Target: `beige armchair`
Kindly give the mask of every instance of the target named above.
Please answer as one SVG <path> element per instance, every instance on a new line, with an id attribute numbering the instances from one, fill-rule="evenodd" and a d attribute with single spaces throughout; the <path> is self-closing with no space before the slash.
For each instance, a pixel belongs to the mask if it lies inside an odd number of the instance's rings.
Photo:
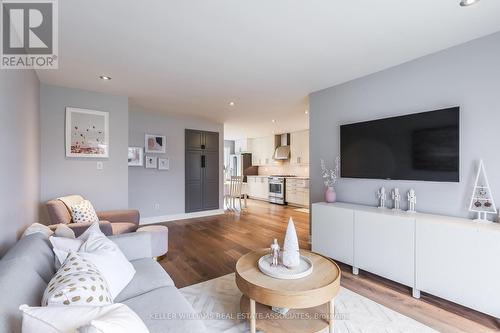
<path id="1" fill-rule="evenodd" d="M 140 215 L 138 210 L 117 210 L 113 211 L 108 211 L 96 212 L 99 219 L 99 225 L 102 232 L 106 235 L 117 235 L 136 231 L 139 225 Z M 59 198 L 47 202 L 46 205 L 51 224 L 48 226 L 54 231 L 58 224 L 64 223 L 74 231 L 76 236 L 81 235 L 92 223 L 73 223 L 71 213 L 66 201 L 65 198 Z M 72 200 L 80 198 L 84 201 L 83 197 L 77 196 L 71 196 Z"/>

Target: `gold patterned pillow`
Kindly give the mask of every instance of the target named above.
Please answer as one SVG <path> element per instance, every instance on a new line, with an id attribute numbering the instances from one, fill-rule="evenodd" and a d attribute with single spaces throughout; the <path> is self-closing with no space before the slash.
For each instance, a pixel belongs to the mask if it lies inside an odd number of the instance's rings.
<path id="1" fill-rule="evenodd" d="M 75 252 L 70 252 L 66 260 L 49 283 L 44 293 L 42 301 L 42 306 L 53 305 L 77 305 L 100 306 L 114 303 L 113 302 L 107 283 L 100 271 L 91 263 Z"/>
<path id="2" fill-rule="evenodd" d="M 89 222 L 98 222 L 99 220 L 94 208 L 90 201 L 86 200 L 85 200 L 80 203 L 72 206 L 71 205 L 71 209 L 72 219 L 74 223 Z"/>

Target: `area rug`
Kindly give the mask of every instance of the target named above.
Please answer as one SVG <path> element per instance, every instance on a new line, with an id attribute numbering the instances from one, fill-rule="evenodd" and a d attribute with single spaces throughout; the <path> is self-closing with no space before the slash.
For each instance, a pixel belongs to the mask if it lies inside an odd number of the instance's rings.
<path id="1" fill-rule="evenodd" d="M 436 331 L 412 319 L 351 291 L 341 287 L 335 301 L 336 318 L 335 323 L 335 333 L 428 333 Z M 249 326 L 246 321 L 238 318 L 241 293 L 236 286 L 234 274 L 229 274 L 218 278 L 183 288 L 180 291 L 192 305 L 196 312 L 200 314 L 204 321 L 209 333 L 221 332 L 228 333 L 249 332 Z"/>

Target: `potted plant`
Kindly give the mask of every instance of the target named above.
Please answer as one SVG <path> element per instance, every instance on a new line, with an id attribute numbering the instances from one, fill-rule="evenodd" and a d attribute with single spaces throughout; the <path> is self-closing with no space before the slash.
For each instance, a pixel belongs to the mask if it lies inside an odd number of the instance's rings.
<path id="1" fill-rule="evenodd" d="M 322 175 L 326 189 L 325 192 L 325 202 L 332 203 L 336 202 L 336 194 L 334 186 L 337 182 L 339 178 L 340 166 L 340 158 L 338 155 L 335 160 L 335 165 L 334 169 L 327 169 L 325 162 L 322 158 L 321 163 Z"/>

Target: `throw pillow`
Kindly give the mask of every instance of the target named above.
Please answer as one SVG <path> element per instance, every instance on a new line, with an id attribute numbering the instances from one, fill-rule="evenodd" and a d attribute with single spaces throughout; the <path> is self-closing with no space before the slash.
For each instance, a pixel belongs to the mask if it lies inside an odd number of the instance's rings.
<path id="1" fill-rule="evenodd" d="M 79 255 L 83 258 L 94 264 L 103 275 L 108 284 L 111 295 L 113 299 L 121 292 L 132 279 L 135 273 L 135 269 L 116 244 L 105 236 L 99 228 L 98 223 L 93 223 L 83 234 L 76 239 L 66 239 L 63 241 L 51 238 L 51 241 L 54 246 L 53 250 L 60 261 L 64 261 L 71 250 L 78 251 Z"/>
<path id="2" fill-rule="evenodd" d="M 70 305 L 93 306 L 107 305 L 112 303 L 112 298 L 106 280 L 98 268 L 75 252 L 71 252 L 67 259 L 49 283 L 44 293 L 42 300 L 42 306 L 51 305 Z"/>
<path id="3" fill-rule="evenodd" d="M 58 306 L 44 307 L 30 307 L 26 305 L 22 305 L 19 309 L 23 312 L 22 329 L 22 333 L 88 333 L 92 332 L 107 333 L 115 332 L 128 333 L 147 333 L 149 332 L 140 318 L 131 310 L 126 305 L 120 303 L 99 307 L 80 306 L 62 307 Z M 91 331 L 93 325 L 93 321 L 98 324 L 104 321 L 113 321 L 108 324 L 119 328 L 113 331 L 105 330 Z"/>
<path id="4" fill-rule="evenodd" d="M 68 255 L 71 251 L 78 251 L 84 242 L 88 240 L 88 239 L 91 234 L 95 234 L 104 235 L 101 231 L 98 223 L 92 223 L 78 238 L 74 239 L 55 237 L 50 237 L 49 240 L 53 246 L 53 250 L 56 256 L 56 268 L 57 270 L 66 259 Z M 89 251 L 88 246 L 84 251 Z"/>
<path id="5" fill-rule="evenodd" d="M 72 206 L 71 205 L 71 209 L 72 219 L 74 223 L 89 222 L 95 222 L 99 221 L 99 220 L 96 213 L 94 208 L 90 201 L 86 200 L 85 200 L 80 203 Z"/>
<path id="6" fill-rule="evenodd" d="M 78 333 L 128 333 L 126 332 L 135 333 L 148 333 L 149 331 L 139 316 L 127 306 L 122 304 L 116 303 L 120 305 L 112 311 L 108 312 L 99 317 L 94 319 L 87 325 L 83 326 L 78 329 Z"/>
<path id="7" fill-rule="evenodd" d="M 58 224 L 54 233 L 55 233 L 55 236 L 60 237 L 75 239 L 76 237 L 74 231 L 65 224 L 61 223 L 62 224 Z"/>
<path id="8" fill-rule="evenodd" d="M 60 237 L 50 237 L 49 240 L 51 242 L 53 251 L 55 255 L 55 268 L 58 269 L 66 259 L 69 253 L 73 251 L 75 252 L 78 251 L 83 243 L 83 241 L 79 239 L 75 239 Z"/>

